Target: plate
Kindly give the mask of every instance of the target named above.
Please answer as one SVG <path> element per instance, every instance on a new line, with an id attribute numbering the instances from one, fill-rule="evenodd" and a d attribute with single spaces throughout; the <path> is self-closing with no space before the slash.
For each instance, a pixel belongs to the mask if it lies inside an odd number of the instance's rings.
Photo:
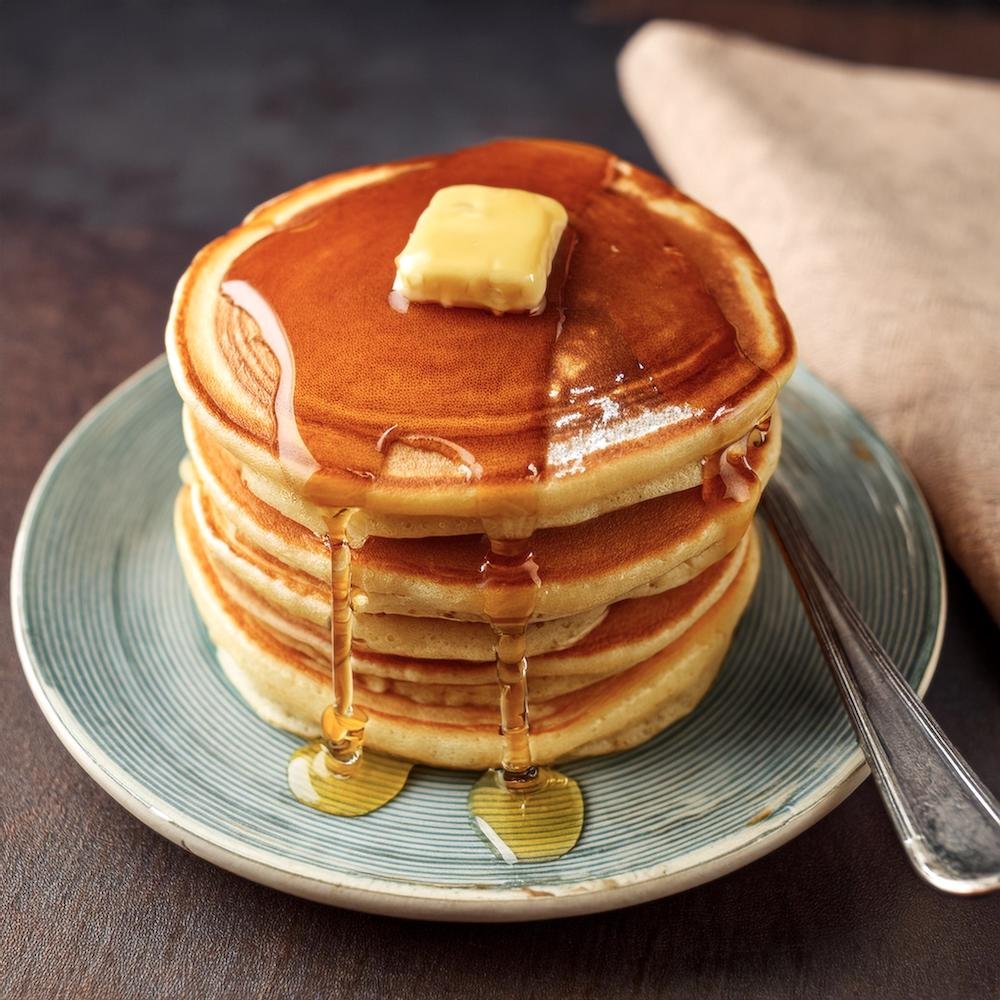
<path id="1" fill-rule="evenodd" d="M 633 752 L 564 766 L 584 789 L 588 814 L 577 848 L 559 860 L 510 866 L 494 858 L 467 821 L 466 797 L 475 775 L 417 767 L 404 792 L 386 807 L 361 819 L 339 819 L 301 807 L 284 784 L 286 760 L 299 741 L 258 721 L 227 682 L 188 592 L 174 548 L 171 513 L 183 451 L 179 403 L 162 357 L 125 382 L 82 421 L 53 456 L 31 497 L 16 543 L 12 582 L 14 630 L 28 682 L 56 735 L 92 778 L 139 819 L 184 848 L 232 872 L 293 894 L 360 910 L 422 918 L 495 921 L 543 918 L 617 908 L 673 893 L 732 871 L 788 841 L 841 802 L 868 772 L 774 544 L 765 536 L 761 579 L 717 682 L 695 712 Z M 944 619 L 944 575 L 937 539 L 922 497 L 899 461 L 857 414 L 812 375 L 800 369 L 782 395 L 785 435 L 808 460 L 808 471 L 795 483 L 805 516 L 843 584 L 916 690 L 924 692 L 937 660 Z"/>

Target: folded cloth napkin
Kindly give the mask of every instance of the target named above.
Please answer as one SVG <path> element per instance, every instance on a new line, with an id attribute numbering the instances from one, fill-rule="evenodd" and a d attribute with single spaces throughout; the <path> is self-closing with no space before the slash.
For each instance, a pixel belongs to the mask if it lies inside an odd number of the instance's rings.
<path id="1" fill-rule="evenodd" d="M 744 232 L 768 267 L 799 342 L 801 360 L 854 403 L 904 456 L 925 492 L 949 550 L 1000 621 L 1000 85 L 972 79 L 835 62 L 690 25 L 655 20 L 639 30 L 619 57 L 619 79 L 626 103 L 664 169 L 678 186 L 728 218 Z"/>

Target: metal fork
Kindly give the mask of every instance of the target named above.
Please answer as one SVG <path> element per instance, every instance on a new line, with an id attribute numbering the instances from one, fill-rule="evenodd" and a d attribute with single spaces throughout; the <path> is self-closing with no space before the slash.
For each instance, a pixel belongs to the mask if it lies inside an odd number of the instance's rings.
<path id="1" fill-rule="evenodd" d="M 780 469 L 771 479 L 760 506 L 776 538 L 816 636 L 832 672 L 863 751 L 900 840 L 917 874 L 944 892 L 966 895 L 986 893 L 1000 888 L 1000 805 L 947 739 L 843 591 L 811 539 L 783 474 Z"/>

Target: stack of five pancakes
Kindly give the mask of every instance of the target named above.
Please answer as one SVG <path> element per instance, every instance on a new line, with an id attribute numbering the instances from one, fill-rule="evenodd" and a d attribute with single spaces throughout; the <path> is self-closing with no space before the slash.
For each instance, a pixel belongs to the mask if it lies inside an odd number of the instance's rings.
<path id="1" fill-rule="evenodd" d="M 357 704 L 370 716 L 365 745 L 411 760 L 455 768 L 492 768 L 501 755 L 489 554 L 516 539 L 531 577 L 510 584 L 531 594 L 525 609 L 532 754 L 537 764 L 635 746 L 692 709 L 713 681 L 755 582 L 759 560 L 752 513 L 780 451 L 780 418 L 774 402 L 795 361 L 792 338 L 763 268 L 739 233 L 663 181 L 590 146 L 513 139 L 451 154 L 332 175 L 266 204 L 198 256 L 179 285 L 167 333 L 171 369 L 185 403 L 184 428 L 189 450 L 176 510 L 177 541 L 189 583 L 230 679 L 265 721 L 314 737 L 330 694 L 331 557 L 325 538 L 338 511 L 348 509 Z M 388 305 L 395 257 L 434 191 L 460 182 L 520 188 L 552 196 L 566 207 L 570 220 L 554 262 L 544 311 L 529 317 L 416 304 L 403 313 Z"/>

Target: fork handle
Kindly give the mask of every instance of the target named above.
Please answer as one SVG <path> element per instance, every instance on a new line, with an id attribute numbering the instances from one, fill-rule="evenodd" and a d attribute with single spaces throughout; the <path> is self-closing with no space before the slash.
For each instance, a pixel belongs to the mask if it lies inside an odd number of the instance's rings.
<path id="1" fill-rule="evenodd" d="M 1000 802 L 988 791 L 938 727 L 837 582 L 815 546 L 787 489 L 774 477 L 760 504 L 775 536 L 820 645 L 832 671 L 861 746 L 902 844 L 917 873 L 937 889 L 956 894 L 978 894 L 1000 889 Z"/>

